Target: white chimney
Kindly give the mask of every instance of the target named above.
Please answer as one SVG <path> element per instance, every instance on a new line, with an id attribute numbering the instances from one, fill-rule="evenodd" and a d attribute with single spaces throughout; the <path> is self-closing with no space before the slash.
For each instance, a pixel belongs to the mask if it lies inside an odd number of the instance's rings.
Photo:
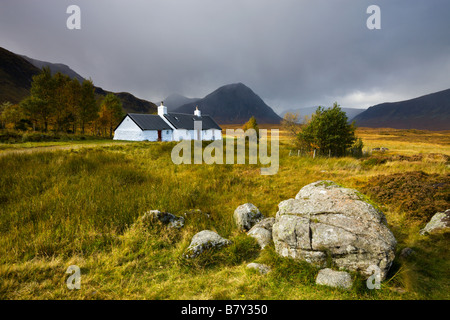
<path id="1" fill-rule="evenodd" d="M 201 112 L 202 111 L 198 110 L 198 106 L 196 106 L 196 110 L 194 111 L 194 115 L 198 117 L 201 117 Z"/>
<path id="2" fill-rule="evenodd" d="M 161 101 L 161 105 L 159 106 L 158 107 L 158 115 L 163 116 L 165 115 L 163 114 L 167 114 L 167 107 L 163 105 L 163 101 Z"/>

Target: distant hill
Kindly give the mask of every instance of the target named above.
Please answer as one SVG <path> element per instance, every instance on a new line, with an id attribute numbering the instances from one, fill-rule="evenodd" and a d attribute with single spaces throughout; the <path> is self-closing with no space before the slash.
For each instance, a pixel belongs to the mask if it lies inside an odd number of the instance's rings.
<path id="1" fill-rule="evenodd" d="M 55 64 L 30 58 L 25 56 L 18 55 L 0 47 L 0 103 L 7 101 L 14 103 L 18 103 L 23 99 L 29 95 L 33 76 L 39 74 L 43 66 L 48 66 L 53 73 L 60 72 L 67 75 L 72 78 L 76 78 L 81 82 L 85 79 L 65 64 Z M 121 92 L 119 93 L 113 93 L 122 101 L 124 111 L 132 113 L 157 113 L 157 106 L 151 102 L 138 98 L 127 92 Z M 95 86 L 95 93 L 99 96 L 104 96 L 111 92 Z"/>
<path id="2" fill-rule="evenodd" d="M 41 71 L 33 65 L 23 58 L 5 49 L 0 47 L 0 104 L 7 101 L 15 104 L 19 102 L 24 98 L 29 95 L 29 91 L 31 87 L 32 76 L 39 74 Z"/>
<path id="3" fill-rule="evenodd" d="M 383 103 L 369 108 L 355 117 L 356 124 L 361 127 L 386 127 L 398 129 L 411 129 L 434 130 L 450 130 L 450 89 L 441 91 L 405 101 L 389 103 Z"/>
<path id="4" fill-rule="evenodd" d="M 191 103 L 195 103 L 197 101 L 201 99 L 199 98 L 189 98 L 179 94 L 171 94 L 163 101 L 165 106 L 166 106 L 168 111 L 171 112 L 178 108 L 179 107 L 185 104 Z"/>
<path id="5" fill-rule="evenodd" d="M 185 104 L 173 111 L 181 113 L 193 113 L 197 105 L 202 113 L 210 115 L 220 124 L 242 124 L 248 121 L 251 116 L 255 117 L 258 123 L 276 124 L 280 122 L 281 118 L 257 95 L 248 87 L 241 83 L 236 83 L 223 86 L 201 99 L 197 101 Z"/>
<path id="6" fill-rule="evenodd" d="M 44 67 L 49 67 L 52 75 L 58 72 L 67 75 L 72 79 L 76 78 L 80 83 L 84 81 L 85 80 L 83 77 L 73 70 L 68 66 L 64 64 L 58 63 L 53 63 L 39 60 L 27 57 L 28 56 L 21 55 L 22 59 L 23 58 L 32 64 L 36 67 L 40 69 Z"/>
<path id="7" fill-rule="evenodd" d="M 118 97 L 122 102 L 123 108 L 125 113 L 157 113 L 157 106 L 153 103 L 146 100 L 140 99 L 131 94 L 127 92 L 123 92 L 117 93 L 106 91 L 99 87 L 95 87 L 95 94 L 101 96 L 105 96 L 109 93 L 112 93 Z"/>
<path id="8" fill-rule="evenodd" d="M 310 118 L 313 113 L 317 110 L 318 106 L 313 106 L 315 107 L 310 107 L 294 109 L 287 110 L 281 113 L 281 117 L 284 117 L 285 114 L 289 112 L 294 114 L 298 113 L 300 117 L 300 122 L 304 121 L 305 116 L 309 118 Z M 350 124 L 351 121 L 352 123 L 353 118 L 359 114 L 366 110 L 366 109 L 345 108 L 341 108 L 341 110 L 345 112 L 348 118 Z"/>

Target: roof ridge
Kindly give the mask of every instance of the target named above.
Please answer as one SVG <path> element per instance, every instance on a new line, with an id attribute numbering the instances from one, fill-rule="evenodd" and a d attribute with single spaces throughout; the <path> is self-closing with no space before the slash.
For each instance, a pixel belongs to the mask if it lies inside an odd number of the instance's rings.
<path id="1" fill-rule="evenodd" d="M 195 114 L 181 113 L 177 113 L 169 112 L 166 114 L 173 115 L 183 115 L 197 117 L 201 117 L 206 116 L 211 117 L 211 115 L 207 114 L 203 114 L 200 116 L 196 116 Z"/>

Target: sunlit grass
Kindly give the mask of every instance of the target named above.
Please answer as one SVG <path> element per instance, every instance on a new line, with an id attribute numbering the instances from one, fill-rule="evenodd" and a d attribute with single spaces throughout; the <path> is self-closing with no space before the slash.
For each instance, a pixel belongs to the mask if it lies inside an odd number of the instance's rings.
<path id="1" fill-rule="evenodd" d="M 365 165 L 367 159 L 306 157 L 289 156 L 289 139 L 284 134 L 280 149 L 280 167 L 277 174 L 270 176 L 260 175 L 260 165 L 174 165 L 169 156 L 175 143 L 150 143 L 146 142 L 71 144 L 75 148 L 68 150 L 49 149 L 5 154 L 0 160 L 0 298 L 5 299 L 417 299 L 448 299 L 448 236 L 424 237 L 417 234 L 422 225 L 405 220 L 405 213 L 388 204 L 377 203 L 385 212 L 389 225 L 399 242 L 397 252 L 408 245 L 417 253 L 410 259 L 397 259 L 381 290 L 371 291 L 364 288 L 362 280 L 356 277 L 355 287 L 348 291 L 317 286 L 314 282 L 318 270 L 306 264 L 277 256 L 272 245 L 260 252 L 254 240 L 237 230 L 232 217 L 235 207 L 246 202 L 253 202 L 265 216 L 275 216 L 279 201 L 294 197 L 301 187 L 316 180 L 328 179 L 349 187 L 362 188 L 374 176 L 415 171 L 441 175 L 449 174 L 449 163 L 438 157 L 426 157 L 419 161 L 389 161 L 381 164 Z M 436 133 L 436 141 L 423 142 L 423 132 L 395 132 L 395 136 L 374 130 L 362 130 L 357 132 L 369 147 L 389 146 L 389 154 L 414 154 L 417 150 L 416 137 L 429 153 L 450 154 L 448 135 Z M 205 229 L 213 230 L 234 242 L 232 246 L 195 261 L 185 261 L 180 257 L 195 233 Z M 170 230 L 157 226 L 149 227 L 141 224 L 139 218 L 149 209 L 158 209 L 180 215 L 191 209 L 199 209 L 210 216 L 190 216 L 182 230 Z M 82 290 L 67 290 L 65 269 L 72 264 L 80 265 L 82 274 Z M 246 264 L 254 261 L 269 264 L 273 270 L 266 277 L 245 268 Z M 45 145 L 36 143 L 33 148 Z"/>

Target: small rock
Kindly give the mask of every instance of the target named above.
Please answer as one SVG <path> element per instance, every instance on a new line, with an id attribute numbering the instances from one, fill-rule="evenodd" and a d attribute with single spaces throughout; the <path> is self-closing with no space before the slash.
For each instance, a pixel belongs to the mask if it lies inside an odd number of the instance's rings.
<path id="1" fill-rule="evenodd" d="M 406 293 L 407 291 L 406 289 L 399 287 L 391 287 L 393 288 L 388 288 L 392 291 L 402 294 Z"/>
<path id="2" fill-rule="evenodd" d="M 184 226 L 185 219 L 183 217 L 179 217 L 167 212 L 162 212 L 158 210 L 150 210 L 145 213 L 142 218 L 143 221 L 148 221 L 152 222 L 157 220 L 158 221 L 166 225 L 171 228 L 176 228 L 178 229 Z"/>
<path id="3" fill-rule="evenodd" d="M 271 268 L 268 266 L 264 264 L 254 263 L 249 263 L 247 266 L 247 268 L 255 269 L 259 271 L 262 274 L 266 274 L 271 271 Z"/>
<path id="4" fill-rule="evenodd" d="M 351 278 L 350 274 L 344 271 L 335 271 L 326 267 L 325 269 L 320 270 L 316 279 L 316 284 L 347 289 L 347 290 L 351 288 L 353 284 L 352 278 Z"/>
<path id="5" fill-rule="evenodd" d="M 184 258 L 195 258 L 206 250 L 210 248 L 220 248 L 227 245 L 231 244 L 231 241 L 222 237 L 215 232 L 208 230 L 204 230 L 194 235 L 189 246 L 184 254 Z"/>
<path id="6" fill-rule="evenodd" d="M 249 230 L 248 235 L 256 239 L 261 248 L 262 249 L 263 249 L 272 242 L 272 229 L 273 225 L 275 222 L 275 218 L 271 217 L 262 220 L 256 224 Z"/>
<path id="7" fill-rule="evenodd" d="M 252 228 L 255 224 L 264 218 L 264 217 L 256 206 L 250 203 L 246 203 L 236 208 L 234 212 L 234 218 L 237 225 L 239 229 L 244 230 L 248 230 Z"/>
<path id="8" fill-rule="evenodd" d="M 400 256 L 400 257 L 405 259 L 406 258 L 408 257 L 413 253 L 415 252 L 410 248 L 406 247 L 408 248 L 405 248 L 401 251 Z"/>
<path id="9" fill-rule="evenodd" d="M 424 235 L 428 233 L 432 233 L 438 231 L 450 231 L 450 209 L 448 209 L 444 212 L 440 212 L 435 214 L 428 223 L 420 232 L 421 235 Z"/>
<path id="10" fill-rule="evenodd" d="M 188 211 L 183 214 L 185 218 L 187 218 L 197 216 L 203 217 L 210 218 L 210 215 L 207 213 L 202 212 L 200 209 L 193 209 Z"/>

